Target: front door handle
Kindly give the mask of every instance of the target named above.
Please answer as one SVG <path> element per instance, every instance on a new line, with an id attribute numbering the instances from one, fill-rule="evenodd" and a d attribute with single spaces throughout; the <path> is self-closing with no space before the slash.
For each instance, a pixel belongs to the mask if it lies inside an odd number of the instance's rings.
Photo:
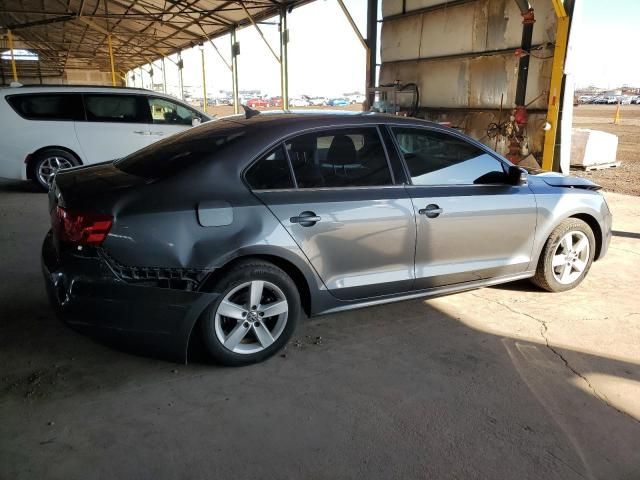
<path id="1" fill-rule="evenodd" d="M 297 223 L 304 227 L 309 227 L 314 225 L 318 222 L 321 221 L 321 217 L 316 215 L 313 211 L 304 211 L 297 216 L 291 217 L 290 220 L 291 223 Z"/>
<path id="2" fill-rule="evenodd" d="M 149 131 L 134 131 L 133 133 L 140 135 L 149 135 L 152 133 Z"/>
<path id="3" fill-rule="evenodd" d="M 418 212 L 419 214 L 427 216 L 429 218 L 435 218 L 439 216 L 443 211 L 442 207 L 441 209 L 437 204 L 428 204 L 424 209 L 420 209 Z"/>

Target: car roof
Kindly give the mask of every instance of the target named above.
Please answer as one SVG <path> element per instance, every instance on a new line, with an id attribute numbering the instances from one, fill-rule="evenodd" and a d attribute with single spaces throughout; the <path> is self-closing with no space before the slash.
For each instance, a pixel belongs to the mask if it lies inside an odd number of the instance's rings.
<path id="1" fill-rule="evenodd" d="M 158 96 L 176 101 L 184 102 L 181 100 L 166 94 L 152 90 L 140 88 L 126 87 L 121 87 L 94 85 L 22 85 L 18 86 L 0 87 L 0 95 L 9 95 L 29 93 L 47 93 L 54 92 L 58 93 L 62 92 L 73 93 L 115 93 L 142 94 Z"/>
<path id="2" fill-rule="evenodd" d="M 318 110 L 305 109 L 307 110 L 270 111 L 261 112 L 248 118 L 243 114 L 224 117 L 219 119 L 250 126 L 261 128 L 270 128 L 288 130 L 301 130 L 319 127 L 374 124 L 407 124 L 442 127 L 436 123 L 412 117 L 408 117 L 371 112 Z"/>

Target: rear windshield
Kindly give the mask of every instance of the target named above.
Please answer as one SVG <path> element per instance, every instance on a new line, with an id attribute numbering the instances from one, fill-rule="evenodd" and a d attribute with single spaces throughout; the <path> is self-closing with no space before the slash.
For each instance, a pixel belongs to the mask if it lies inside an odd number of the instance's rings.
<path id="1" fill-rule="evenodd" d="M 125 172 L 133 175 L 153 180 L 173 175 L 219 153 L 231 145 L 236 143 L 245 136 L 247 127 L 233 122 L 220 120 L 211 122 L 199 127 L 174 135 L 135 152 L 124 158 L 115 162 L 116 167 Z"/>

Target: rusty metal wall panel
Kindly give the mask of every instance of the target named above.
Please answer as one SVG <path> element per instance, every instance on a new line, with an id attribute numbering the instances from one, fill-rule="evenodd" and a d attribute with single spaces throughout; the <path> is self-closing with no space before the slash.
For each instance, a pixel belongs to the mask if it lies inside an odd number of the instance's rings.
<path id="1" fill-rule="evenodd" d="M 381 37 L 382 41 L 380 47 L 382 62 L 420 58 L 420 51 L 422 28 L 422 17 L 419 15 L 415 15 L 404 18 L 399 21 L 383 22 Z"/>
<path id="2" fill-rule="evenodd" d="M 522 33 L 522 19 L 515 0 L 479 0 L 475 2 L 445 8 L 423 13 L 408 15 L 383 22 L 381 38 L 381 56 L 383 62 L 402 60 L 413 58 L 428 58 L 440 56 L 516 48 L 520 46 Z M 531 0 L 537 14 L 533 32 L 533 45 L 539 45 L 553 41 L 555 33 L 555 17 L 550 0 Z M 408 11 L 412 3 L 426 4 L 431 2 L 411 2 L 407 0 Z M 383 0 L 383 8 L 389 0 Z"/>

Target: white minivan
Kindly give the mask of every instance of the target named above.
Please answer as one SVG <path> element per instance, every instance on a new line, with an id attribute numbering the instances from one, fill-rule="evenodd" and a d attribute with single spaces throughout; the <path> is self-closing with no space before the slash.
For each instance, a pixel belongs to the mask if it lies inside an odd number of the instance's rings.
<path id="1" fill-rule="evenodd" d="M 171 96 L 143 89 L 108 87 L 59 86 L 27 86 L 0 88 L 0 177 L 15 179 L 33 180 L 43 189 L 48 189 L 56 170 L 73 166 L 91 164 L 122 157 L 165 137 L 212 118 Z"/>

